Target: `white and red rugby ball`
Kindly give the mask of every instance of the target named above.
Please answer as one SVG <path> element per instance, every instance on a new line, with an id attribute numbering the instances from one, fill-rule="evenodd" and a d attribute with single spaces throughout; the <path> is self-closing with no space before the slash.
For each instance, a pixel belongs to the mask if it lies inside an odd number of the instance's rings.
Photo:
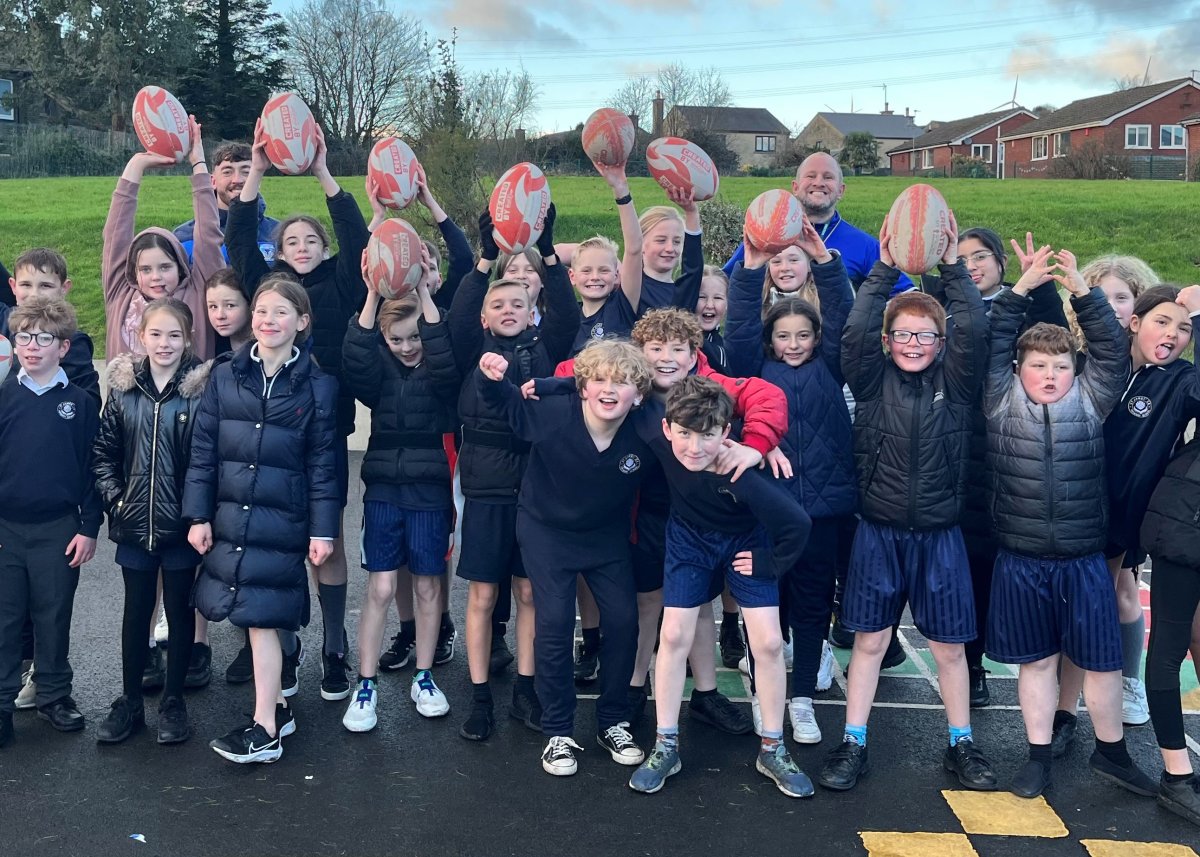
<path id="1" fill-rule="evenodd" d="M 646 148 L 647 168 L 653 178 L 664 188 L 691 189 L 696 202 L 711 199 L 719 188 L 719 177 L 715 164 L 703 149 L 687 140 L 679 137 L 664 137 L 652 141 Z"/>
<path id="2" fill-rule="evenodd" d="M 420 165 L 413 151 L 403 140 L 390 137 L 376 143 L 372 149 L 368 161 L 368 177 L 374 180 L 378 188 L 378 200 L 386 207 L 393 209 L 403 209 L 413 202 L 418 192 L 417 182 L 420 175 Z"/>
<path id="3" fill-rule="evenodd" d="M 13 349 L 10 341 L 5 337 L 0 334 L 0 383 L 4 380 L 10 372 L 13 361 Z"/>
<path id="4" fill-rule="evenodd" d="M 593 163 L 611 166 L 624 165 L 628 160 L 635 142 L 635 130 L 631 119 L 621 111 L 611 108 L 600 108 L 589 116 L 582 130 L 582 144 L 585 152 Z"/>
<path id="5" fill-rule="evenodd" d="M 155 86 L 146 86 L 139 90 L 134 99 L 132 113 L 132 120 L 135 133 L 147 152 L 174 159 L 177 163 L 182 161 L 191 149 L 189 117 L 181 103 L 168 90 Z"/>
<path id="6" fill-rule="evenodd" d="M 527 247 L 534 245 L 542 232 L 546 215 L 551 201 L 547 180 L 540 168 L 531 163 L 523 162 L 512 167 L 501 176 L 492 193 L 489 203 L 489 211 L 493 224 L 493 237 L 502 252 L 510 254 L 520 253 Z"/>
<path id="7" fill-rule="evenodd" d="M 422 267 L 422 240 L 413 227 L 401 218 L 386 219 L 370 237 L 367 246 L 367 269 L 369 280 L 385 299 L 401 298 L 415 289 L 424 274 Z"/>
<path id="8" fill-rule="evenodd" d="M 914 184 L 903 191 L 895 200 L 887 216 L 889 237 L 888 249 L 897 268 L 909 274 L 923 274 L 935 268 L 946 252 L 948 240 L 945 230 L 949 222 L 950 210 L 941 194 L 932 186 L 925 184 Z"/>
<path id="9" fill-rule="evenodd" d="M 309 169 L 316 155 L 317 143 L 317 127 L 315 119 L 305 102 L 295 93 L 285 92 L 272 97 L 264 107 L 261 116 L 263 134 L 267 137 L 266 154 L 271 163 L 281 172 L 294 175 L 302 173 Z"/>
<path id="10" fill-rule="evenodd" d="M 793 245 L 803 232 L 803 209 L 800 203 L 790 192 L 779 189 L 767 190 L 755 198 L 747 209 L 744 223 L 745 237 L 755 248 L 775 255 Z"/>

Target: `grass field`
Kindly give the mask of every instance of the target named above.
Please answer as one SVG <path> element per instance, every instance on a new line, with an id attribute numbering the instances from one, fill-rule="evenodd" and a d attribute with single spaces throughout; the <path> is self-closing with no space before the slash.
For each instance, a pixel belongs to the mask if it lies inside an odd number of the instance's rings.
<path id="1" fill-rule="evenodd" d="M 1011 238 L 1032 230 L 1036 239 L 1073 250 L 1083 262 L 1108 251 L 1137 255 L 1149 262 L 1164 280 L 1190 284 L 1200 279 L 1200 244 L 1195 235 L 1200 204 L 1200 185 L 1174 182 L 1116 182 L 932 179 L 954 209 L 960 227 L 986 225 Z M 0 259 L 10 266 L 17 253 L 32 246 L 54 246 L 66 254 L 75 286 L 71 296 L 80 313 L 81 326 L 96 339 L 97 351 L 103 353 L 103 311 L 99 279 L 102 227 L 115 180 L 98 177 L 0 181 Z M 599 177 L 551 177 L 551 189 L 559 212 L 557 238 L 564 241 L 579 240 L 597 232 L 619 238 L 619 225 L 609 191 Z M 841 212 L 848 221 L 876 233 L 893 200 L 910 178 L 849 178 Z M 187 179 L 180 177 L 151 177 L 143 183 L 138 228 L 154 225 L 171 227 L 191 217 Z M 313 213 L 328 222 L 318 184 L 309 177 L 276 177 L 265 180 L 263 192 L 272 215 L 278 218 L 297 212 Z M 721 181 L 721 198 L 743 206 L 764 189 L 788 185 L 785 178 L 732 178 Z M 650 179 L 633 179 L 632 192 L 642 208 L 664 199 Z M 362 178 L 343 180 L 367 211 Z"/>

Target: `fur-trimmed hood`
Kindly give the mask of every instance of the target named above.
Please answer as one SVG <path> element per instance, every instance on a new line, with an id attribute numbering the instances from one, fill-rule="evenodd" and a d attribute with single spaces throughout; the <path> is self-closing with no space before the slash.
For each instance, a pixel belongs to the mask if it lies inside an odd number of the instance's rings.
<path id="1" fill-rule="evenodd" d="M 105 374 L 105 383 L 108 389 L 117 392 L 128 392 L 138 384 L 138 377 L 144 373 L 148 375 L 147 358 L 126 353 L 118 355 L 108 362 Z M 201 396 L 207 384 L 213 364 L 212 360 L 202 362 L 194 357 L 189 357 L 176 373 L 176 381 L 179 392 L 184 398 L 193 399 Z"/>

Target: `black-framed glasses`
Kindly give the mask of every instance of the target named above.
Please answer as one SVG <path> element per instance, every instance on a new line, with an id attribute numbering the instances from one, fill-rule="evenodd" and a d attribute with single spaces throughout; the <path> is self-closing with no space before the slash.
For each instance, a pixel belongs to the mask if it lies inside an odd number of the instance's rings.
<path id="1" fill-rule="evenodd" d="M 967 256 L 966 257 L 967 261 L 979 265 L 983 263 L 988 259 L 994 257 L 994 253 L 990 251 L 978 251 Z"/>
<path id="2" fill-rule="evenodd" d="M 22 346 L 27 346 L 32 342 L 36 342 L 38 346 L 47 347 L 53 344 L 59 338 L 52 334 L 45 332 L 32 333 L 25 331 L 14 333 L 13 338 L 16 344 Z"/>
<path id="3" fill-rule="evenodd" d="M 934 345 L 941 337 L 938 333 L 931 331 L 925 331 L 915 332 L 904 330 L 894 330 L 889 333 L 889 338 L 893 341 L 899 344 L 906 344 L 915 339 L 918 344 L 924 346 Z"/>

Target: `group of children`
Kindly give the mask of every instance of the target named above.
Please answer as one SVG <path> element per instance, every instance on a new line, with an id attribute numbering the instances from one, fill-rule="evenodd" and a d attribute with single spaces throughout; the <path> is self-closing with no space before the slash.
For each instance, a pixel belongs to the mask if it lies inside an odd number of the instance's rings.
<path id="1" fill-rule="evenodd" d="M 323 620 L 321 697 L 347 701 L 345 729 L 366 733 L 378 724 L 379 670 L 415 666 L 409 697 L 422 717 L 444 717 L 451 708 L 431 669 L 454 653 L 446 574 L 455 532 L 459 576 L 467 580 L 466 647 L 472 694 L 461 737 L 482 742 L 496 729 L 490 676 L 513 660 L 503 641 L 510 599 L 516 598 L 516 679 L 509 714 L 547 737 L 541 767 L 556 776 L 576 773 L 575 679 L 599 680 L 596 743 L 632 772 L 630 788 L 652 794 L 681 769 L 679 714 L 689 664 L 694 683 L 688 716 L 733 734 L 758 733 L 757 769 L 793 798 L 815 792 L 783 742 L 821 743 L 812 698 L 831 683 L 830 620 L 853 634 L 844 732 L 814 779 L 828 790 L 849 790 L 869 769 L 867 724 L 881 670 L 906 603 L 934 658 L 949 729 L 943 764 L 967 789 L 992 790 L 1000 784 L 972 731 L 970 709 L 988 701 L 981 654 L 1020 666 L 1018 691 L 1029 742 L 1028 760 L 1009 787 L 1022 797 L 1041 795 L 1073 734 L 1080 682 L 1096 733 L 1093 770 L 1200 823 L 1200 792 L 1178 727 L 1160 734 L 1166 771 L 1156 784 L 1130 760 L 1121 727 L 1141 691 L 1138 638 L 1131 677 L 1119 593 L 1136 592 L 1141 520 L 1187 422 L 1200 410 L 1200 385 L 1183 354 L 1200 301 L 1200 290 L 1133 281 L 1027 239 L 1016 284 L 1003 283 L 1007 253 L 994 231 L 948 224 L 940 267 L 915 290 L 891 262 L 886 223 L 874 267 L 855 284 L 841 255 L 807 219 L 796 245 L 774 255 L 747 244 L 728 275 L 704 264 L 697 203 L 680 191 L 638 217 L 622 167 L 598 166 L 620 213 L 622 246 L 602 236 L 556 245 L 553 205 L 535 247 L 501 256 L 484 213 L 479 258 L 420 178 L 418 198 L 438 226 L 450 258 L 443 280 L 438 248 L 428 243 L 414 293 L 386 301 L 365 277 L 365 244 L 385 213 L 370 182 L 371 223 L 329 173 L 321 134 L 312 171 L 324 192 L 339 252 L 318 220 L 306 214 L 268 223 L 258 188 L 268 165 L 260 128 L 251 147 L 221 147 L 210 177 L 199 125 L 192 120 L 193 223 L 133 232 L 141 175 L 166 159 L 135 154 L 118 182 L 103 239 L 108 391 L 101 413 L 90 345 L 64 298 L 71 285 L 61 255 L 37 249 L 17 258 L 11 282 L 17 305 L 3 320 L 21 366 L 0 389 L 0 476 L 23 501 L 0 514 L 0 746 L 11 742 L 18 696 L 61 731 L 85 724 L 72 699 L 67 637 L 78 566 L 91 558 L 104 512 L 125 582 L 121 689 L 96 738 L 117 744 L 145 726 L 144 695 L 159 586 L 169 632 L 157 741 L 177 744 L 192 734 L 182 690 L 208 682 L 207 622 L 228 619 L 247 635 L 228 677 L 255 681 L 254 717 L 210 744 L 232 762 L 274 762 L 291 732 L 313 572 Z M 369 578 L 357 635 L 358 676 L 349 677 L 344 532 L 355 399 L 371 409 L 360 553 Z M 724 596 L 721 638 L 739 659 L 742 620 L 754 698 L 750 718 L 716 690 L 714 599 Z M 1192 638 L 1175 632 L 1151 652 L 1150 716 L 1176 723 L 1179 662 Z M 652 659 L 656 732 L 649 754 L 632 737 L 647 704 Z M 583 621 L 583 676 L 573 648 L 577 605 Z M 394 601 L 401 628 L 385 651 L 384 630 Z M 34 662 L 22 688 L 21 658 Z"/>

